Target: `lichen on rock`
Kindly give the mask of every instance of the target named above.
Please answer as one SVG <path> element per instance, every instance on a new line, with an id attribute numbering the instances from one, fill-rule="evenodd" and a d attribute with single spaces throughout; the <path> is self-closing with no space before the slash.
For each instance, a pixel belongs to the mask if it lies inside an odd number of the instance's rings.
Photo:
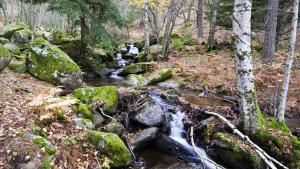
<path id="1" fill-rule="evenodd" d="M 51 44 L 47 41 L 41 38 L 38 38 L 30 44 L 30 49 L 29 54 L 27 58 L 27 64 L 29 73 L 38 78 L 56 85 L 62 85 L 67 86 L 71 88 L 75 88 L 81 86 L 83 82 L 82 81 L 82 73 L 80 69 L 76 63 L 65 53 L 57 47 Z"/>
<path id="2" fill-rule="evenodd" d="M 102 86 L 104 87 L 99 87 L 89 88 L 91 87 L 85 88 L 79 88 L 74 91 L 74 94 L 78 99 L 87 104 L 90 104 L 97 101 L 102 101 L 105 103 L 103 107 L 103 110 L 108 113 L 113 113 L 115 112 L 117 107 L 119 94 L 116 86 Z"/>
<path id="3" fill-rule="evenodd" d="M 131 156 L 130 152 L 125 145 L 118 135 L 112 133 L 108 133 L 95 131 L 89 131 L 89 137 L 91 141 L 91 143 L 111 161 L 110 164 L 111 167 L 126 167 L 131 161 Z"/>
<path id="4" fill-rule="evenodd" d="M 11 61 L 12 57 L 9 51 L 1 44 L 0 45 L 0 72 L 6 68 L 9 64 Z"/>

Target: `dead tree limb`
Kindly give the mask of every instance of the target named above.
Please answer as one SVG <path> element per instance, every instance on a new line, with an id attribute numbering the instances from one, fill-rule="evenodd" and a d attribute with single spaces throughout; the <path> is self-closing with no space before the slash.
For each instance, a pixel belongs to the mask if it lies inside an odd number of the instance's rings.
<path id="1" fill-rule="evenodd" d="M 203 169 L 205 169 L 205 167 L 204 160 L 209 162 L 213 164 L 214 166 L 215 164 L 216 169 L 225 169 L 225 168 L 219 165 L 213 161 L 209 159 L 203 157 L 200 153 L 200 152 L 197 151 L 194 141 L 193 136 L 194 131 L 193 126 L 191 126 L 190 131 L 190 137 L 193 149 L 199 157 L 201 162 L 203 166 Z"/>
<path id="2" fill-rule="evenodd" d="M 251 147 L 255 149 L 258 154 L 265 162 L 271 169 L 277 169 L 275 165 L 273 164 L 275 163 L 279 166 L 285 169 L 289 169 L 281 163 L 272 157 L 267 154 L 266 152 L 253 142 L 250 139 L 247 135 L 245 135 L 241 132 L 228 120 L 223 116 L 219 114 L 214 112 L 204 111 L 204 113 L 215 116 L 222 120 L 224 122 L 232 129 L 234 134 L 236 134 L 242 138 L 242 139 L 247 141 L 250 145 Z"/>

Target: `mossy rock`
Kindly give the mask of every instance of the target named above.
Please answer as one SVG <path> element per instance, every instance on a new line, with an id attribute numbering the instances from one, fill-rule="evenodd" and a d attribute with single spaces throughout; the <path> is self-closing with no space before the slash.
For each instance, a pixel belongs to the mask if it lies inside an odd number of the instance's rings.
<path id="1" fill-rule="evenodd" d="M 15 59 L 13 59 L 9 65 L 8 68 L 18 73 L 23 73 L 27 72 L 27 70 L 26 61 L 24 60 L 19 61 Z"/>
<path id="2" fill-rule="evenodd" d="M 11 61 L 12 57 L 10 52 L 1 44 L 0 45 L 0 72 L 4 70 L 9 64 Z"/>
<path id="3" fill-rule="evenodd" d="M 0 44 L 4 45 L 11 42 L 10 41 L 10 40 L 2 37 L 0 37 Z"/>
<path id="4" fill-rule="evenodd" d="M 230 168 L 235 169 L 262 169 L 266 168 L 266 167 L 263 160 L 256 152 L 256 151 L 244 142 L 235 136 L 231 134 L 227 133 L 219 132 L 214 134 L 214 138 L 213 140 L 214 144 L 214 148 L 215 154 L 216 154 L 218 159 L 225 164 Z"/>
<path id="5" fill-rule="evenodd" d="M 90 104 L 96 101 L 104 101 L 105 103 L 104 107 L 103 105 L 103 110 L 106 112 L 110 113 L 114 113 L 115 112 L 117 107 L 119 94 L 116 86 L 102 86 L 104 87 L 86 88 L 79 88 L 75 90 L 74 89 L 74 94 L 78 99 L 87 104 Z"/>
<path id="6" fill-rule="evenodd" d="M 119 136 L 122 135 L 122 134 L 125 130 L 124 126 L 122 124 L 115 120 L 112 120 L 111 122 L 104 126 L 104 131 L 109 133 L 113 133 L 119 135 Z"/>
<path id="7" fill-rule="evenodd" d="M 139 63 L 131 64 L 125 67 L 123 71 L 123 72 L 125 75 L 134 74 L 138 74 L 143 73 L 152 68 L 155 66 L 153 62 L 141 62 Z"/>
<path id="8" fill-rule="evenodd" d="M 266 120 L 264 116 L 260 116 L 260 123 L 261 127 L 255 134 L 251 134 L 250 136 L 252 140 L 256 143 L 269 154 L 273 157 L 280 161 L 283 161 L 289 164 L 294 163 L 300 163 L 300 139 L 289 134 L 289 130 L 287 126 L 286 126 L 284 122 L 279 122 L 275 119 L 271 117 L 271 120 Z"/>
<path id="9" fill-rule="evenodd" d="M 113 167 L 124 167 L 128 166 L 131 161 L 131 156 L 130 152 L 125 145 L 118 135 L 111 133 L 100 132 L 94 131 L 89 131 L 89 137 L 93 145 L 111 161 L 110 166 Z"/>
<path id="10" fill-rule="evenodd" d="M 5 44 L 4 46 L 11 54 L 16 55 L 20 55 L 21 53 L 20 48 L 14 44 L 10 43 Z"/>
<path id="11" fill-rule="evenodd" d="M 146 86 L 148 84 L 148 80 L 142 75 L 131 74 L 127 76 L 126 79 L 126 83 L 130 84 L 131 85 L 139 87 Z"/>
<path id="12" fill-rule="evenodd" d="M 174 75 L 174 73 L 172 69 L 163 69 L 161 70 L 160 70 L 154 73 L 148 77 L 149 84 L 155 84 L 166 80 L 170 78 Z"/>
<path id="13" fill-rule="evenodd" d="M 45 150 L 46 154 L 51 155 L 55 154 L 56 153 L 56 149 L 54 145 L 51 142 L 44 138 L 40 136 L 38 136 L 28 133 L 27 136 L 28 138 L 32 139 L 33 143 L 34 143 L 40 148 L 46 149 Z"/>
<path id="14" fill-rule="evenodd" d="M 28 47 L 30 45 L 28 44 L 31 39 L 31 31 L 27 29 L 23 29 L 21 30 L 15 31 L 11 39 L 12 42 L 16 45 L 22 49 L 24 49 Z"/>
<path id="15" fill-rule="evenodd" d="M 80 103 L 77 110 L 79 114 L 80 113 L 81 113 L 83 117 L 83 118 L 87 119 L 94 120 L 93 112 L 89 107 L 87 104 Z"/>
<path id="16" fill-rule="evenodd" d="M 27 28 L 27 27 L 28 26 L 23 23 L 12 23 L 10 24 L 0 28 L 0 37 L 3 37 L 7 39 L 11 39 L 11 38 L 15 31 L 17 31 Z"/>
<path id="17" fill-rule="evenodd" d="M 82 81 L 82 73 L 80 69 L 76 63 L 65 53 L 56 46 L 51 44 L 47 41 L 41 38 L 38 38 L 30 44 L 30 49 L 29 54 L 27 58 L 27 64 L 29 73 L 36 77 L 40 79 L 56 85 L 63 85 L 71 88 L 75 88 L 81 86 L 83 82 Z"/>

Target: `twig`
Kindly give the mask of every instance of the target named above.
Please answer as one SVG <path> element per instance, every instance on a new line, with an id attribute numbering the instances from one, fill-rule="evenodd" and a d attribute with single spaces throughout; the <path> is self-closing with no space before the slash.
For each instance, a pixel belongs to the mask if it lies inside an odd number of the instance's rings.
<path id="1" fill-rule="evenodd" d="M 209 159 L 202 157 L 201 155 L 197 150 L 194 142 L 193 135 L 194 132 L 192 131 L 194 131 L 193 126 L 191 126 L 190 131 L 190 137 L 193 149 L 199 157 L 201 162 L 203 166 L 203 169 L 205 169 L 205 167 L 204 160 L 205 160 L 215 165 L 216 169 L 221 168 L 221 169 L 225 169 L 225 168 L 219 165 L 213 161 Z"/>
<path id="2" fill-rule="evenodd" d="M 114 118 L 104 113 L 102 108 L 99 108 L 100 111 L 102 115 L 113 120 L 116 120 Z"/>
<path id="3" fill-rule="evenodd" d="M 250 145 L 253 148 L 257 151 L 259 155 L 271 169 L 277 169 L 273 162 L 280 166 L 281 167 L 285 169 L 287 169 L 289 168 L 285 166 L 275 159 L 267 154 L 266 152 L 253 142 L 251 141 L 249 137 L 240 132 L 232 123 L 223 116 L 219 114 L 214 112 L 204 111 L 204 113 L 218 117 L 220 119 L 226 123 L 233 131 L 233 133 L 237 134 L 239 136 L 243 139 L 247 141 Z"/>

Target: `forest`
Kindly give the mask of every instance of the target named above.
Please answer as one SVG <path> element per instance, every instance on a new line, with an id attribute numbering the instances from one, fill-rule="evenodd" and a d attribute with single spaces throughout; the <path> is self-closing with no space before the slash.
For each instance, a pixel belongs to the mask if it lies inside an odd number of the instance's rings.
<path id="1" fill-rule="evenodd" d="M 0 0 L 0 169 L 178 169 L 300 169 L 300 47 L 299 0 Z"/>

